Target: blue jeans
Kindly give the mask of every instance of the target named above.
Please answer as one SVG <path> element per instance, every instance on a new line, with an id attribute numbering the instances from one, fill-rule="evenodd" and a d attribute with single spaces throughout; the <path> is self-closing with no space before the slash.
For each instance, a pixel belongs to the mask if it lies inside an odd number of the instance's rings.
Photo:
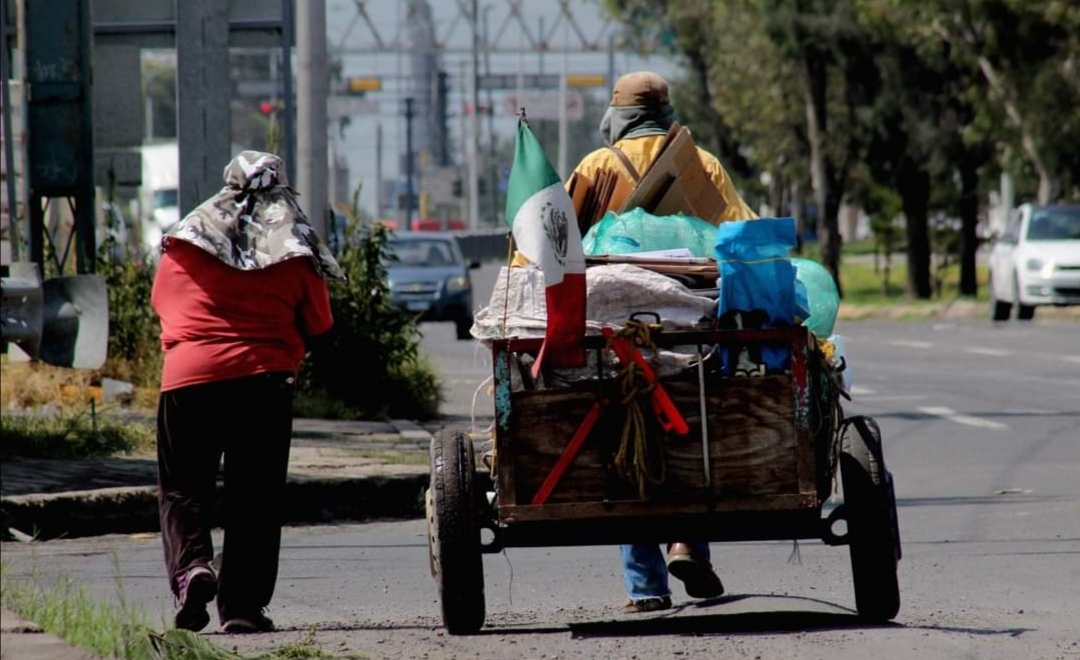
<path id="1" fill-rule="evenodd" d="M 638 543 L 640 544 L 620 545 L 620 551 L 624 575 L 624 582 L 628 597 L 634 601 L 650 598 L 670 596 L 671 592 L 669 587 L 665 553 L 658 544 Z M 709 543 L 705 542 L 687 543 L 695 556 L 706 560 L 710 559 Z"/>

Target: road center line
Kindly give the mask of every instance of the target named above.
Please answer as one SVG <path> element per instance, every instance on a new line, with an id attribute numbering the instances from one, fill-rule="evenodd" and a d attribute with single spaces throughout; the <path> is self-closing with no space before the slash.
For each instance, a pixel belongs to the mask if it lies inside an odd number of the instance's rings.
<path id="1" fill-rule="evenodd" d="M 895 346 L 912 348 L 927 349 L 933 348 L 934 344 L 932 342 L 911 340 L 894 340 L 889 343 Z"/>
<path id="2" fill-rule="evenodd" d="M 876 403 L 892 401 L 909 401 L 924 400 L 930 397 L 926 395 L 872 395 L 868 396 L 857 396 L 857 402 L 874 402 Z"/>
<path id="3" fill-rule="evenodd" d="M 999 422 L 968 415 L 958 413 L 952 409 L 947 407 L 919 407 L 918 411 L 925 414 L 938 417 L 961 424 L 981 428 L 997 430 L 1009 429 L 1007 425 Z"/>
<path id="4" fill-rule="evenodd" d="M 1004 357 L 1012 355 L 1012 351 L 1007 350 L 982 347 L 971 347 L 963 350 L 964 353 L 1000 357 Z"/>

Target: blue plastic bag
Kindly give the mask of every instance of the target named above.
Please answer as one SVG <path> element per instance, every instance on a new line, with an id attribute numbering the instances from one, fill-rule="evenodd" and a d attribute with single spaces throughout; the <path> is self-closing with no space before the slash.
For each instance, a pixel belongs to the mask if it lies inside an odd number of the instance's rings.
<path id="1" fill-rule="evenodd" d="M 801 317 L 806 314 L 805 293 L 801 301 L 796 292 L 796 269 L 788 257 L 791 248 L 796 247 L 796 231 L 793 217 L 722 222 L 716 232 L 715 254 L 720 270 L 720 291 L 718 314 L 722 317 L 729 311 L 749 312 L 760 309 L 765 315 L 761 328 L 793 326 L 797 315 Z M 785 370 L 791 361 L 787 347 L 762 345 L 761 356 L 768 370 Z"/>
<path id="2" fill-rule="evenodd" d="M 807 301 L 803 324 L 819 337 L 825 338 L 832 335 L 840 303 L 839 293 L 831 273 L 821 264 L 812 260 L 801 258 L 791 258 L 796 268 L 797 285 L 804 287 Z"/>

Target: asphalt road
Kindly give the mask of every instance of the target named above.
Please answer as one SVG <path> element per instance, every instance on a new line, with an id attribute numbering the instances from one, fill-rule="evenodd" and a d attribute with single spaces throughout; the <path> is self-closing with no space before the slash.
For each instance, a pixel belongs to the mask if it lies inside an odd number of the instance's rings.
<path id="1" fill-rule="evenodd" d="M 904 557 L 900 564 L 901 610 L 890 625 L 867 625 L 855 617 L 848 549 L 806 542 L 713 544 L 713 554 L 729 593 L 715 602 L 690 601 L 677 587 L 674 610 L 648 615 L 623 615 L 617 609 L 624 597 L 615 547 L 515 549 L 484 557 L 488 624 L 478 637 L 449 637 L 441 631 L 435 584 L 429 576 L 424 524 L 421 520 L 287 529 L 278 588 L 270 613 L 284 631 L 243 638 L 210 633 L 211 638 L 229 648 L 253 652 L 301 639 L 311 629 L 326 652 L 360 652 L 371 658 L 745 658 L 749 659 L 1060 660 L 1080 658 L 1080 360 L 1080 324 L 1037 322 L 993 327 L 987 322 L 939 325 L 920 323 L 851 322 L 836 329 L 846 338 L 855 396 L 844 412 L 873 415 L 882 426 L 887 464 L 895 475 Z M 118 589 L 155 624 L 171 616 L 172 604 L 163 576 L 158 537 L 114 537 L 2 546 L 9 575 L 70 576 L 96 597 L 116 600 Z M 488 375 L 486 355 L 471 342 L 455 342 L 450 324 L 425 325 L 425 347 L 451 387 L 447 410 L 466 419 L 477 387 Z M 481 390 L 482 419 L 490 415 Z"/>

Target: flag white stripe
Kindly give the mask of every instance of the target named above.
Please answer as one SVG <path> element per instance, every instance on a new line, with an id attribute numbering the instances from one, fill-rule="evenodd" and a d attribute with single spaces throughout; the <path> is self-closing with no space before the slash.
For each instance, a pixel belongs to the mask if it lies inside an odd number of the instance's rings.
<path id="1" fill-rule="evenodd" d="M 572 203 L 562 183 L 555 183 L 536 192 L 521 205 L 513 219 L 512 230 L 517 247 L 526 258 L 539 266 L 544 275 L 545 284 L 549 287 L 562 283 L 565 273 L 585 273 L 584 255 Z M 544 227 L 547 214 L 544 209 L 549 204 L 566 215 L 568 226 L 567 252 L 563 264 L 559 261 Z"/>

